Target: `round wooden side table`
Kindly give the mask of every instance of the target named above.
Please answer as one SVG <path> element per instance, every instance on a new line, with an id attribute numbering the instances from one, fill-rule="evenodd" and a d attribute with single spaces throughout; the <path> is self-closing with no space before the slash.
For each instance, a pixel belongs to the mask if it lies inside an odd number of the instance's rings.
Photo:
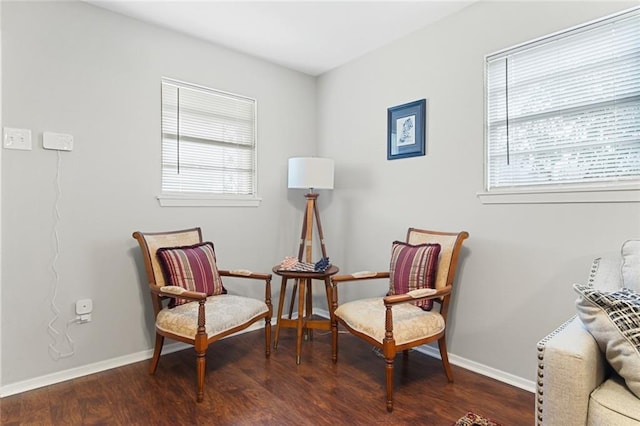
<path id="1" fill-rule="evenodd" d="M 332 318 L 328 319 L 324 318 L 312 318 L 312 280 L 320 280 L 324 281 L 330 317 L 333 315 L 331 308 L 331 284 L 330 277 L 338 272 L 339 268 L 333 265 L 329 266 L 325 272 L 305 272 L 286 270 L 282 270 L 280 265 L 276 265 L 271 269 L 274 273 L 282 277 L 281 289 L 278 306 L 277 321 L 274 342 L 274 349 L 277 349 L 280 327 L 295 328 L 297 332 L 296 359 L 296 364 L 300 364 L 301 358 L 301 350 L 303 331 L 311 335 L 313 329 L 330 330 Z M 291 297 L 295 297 L 295 289 L 298 288 L 298 307 L 297 318 L 292 319 L 290 311 L 288 318 L 283 318 L 282 313 L 284 302 L 287 283 L 289 279 L 295 280 L 294 290 Z"/>

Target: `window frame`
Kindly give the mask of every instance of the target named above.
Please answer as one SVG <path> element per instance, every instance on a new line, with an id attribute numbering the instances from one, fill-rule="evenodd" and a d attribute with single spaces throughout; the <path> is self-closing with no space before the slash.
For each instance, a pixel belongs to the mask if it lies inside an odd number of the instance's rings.
<path id="1" fill-rule="evenodd" d="M 250 97 L 179 80 L 162 76 L 161 81 L 161 92 L 165 83 L 183 88 L 207 92 L 212 95 L 228 96 L 239 99 L 245 99 L 252 102 L 254 111 L 253 128 L 253 194 L 237 194 L 177 191 L 167 191 L 163 190 L 164 155 L 162 151 L 164 143 L 163 115 L 162 92 L 160 106 L 161 121 L 160 132 L 160 194 L 156 196 L 160 206 L 165 207 L 256 207 L 260 205 L 261 199 L 258 195 L 258 119 L 257 115 L 258 103 L 256 99 Z"/>
<path id="2" fill-rule="evenodd" d="M 573 184 L 569 183 L 521 186 L 515 186 L 503 188 L 489 188 L 489 174 L 490 170 L 489 151 L 489 107 L 488 60 L 497 56 L 517 52 L 535 45 L 567 36 L 587 27 L 600 24 L 610 20 L 622 19 L 626 16 L 640 13 L 640 7 L 635 7 L 566 29 L 489 54 L 484 56 L 484 76 L 483 119 L 484 123 L 483 170 L 483 191 L 476 194 L 483 204 L 560 203 L 619 202 L 640 202 L 640 178 L 624 181 L 612 181 L 584 184 Z"/>

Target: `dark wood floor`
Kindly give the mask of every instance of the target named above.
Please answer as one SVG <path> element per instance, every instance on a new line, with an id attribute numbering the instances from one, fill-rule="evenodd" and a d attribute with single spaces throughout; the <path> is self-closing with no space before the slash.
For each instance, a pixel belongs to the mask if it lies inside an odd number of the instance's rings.
<path id="1" fill-rule="evenodd" d="M 295 329 L 281 331 L 279 346 L 267 360 L 264 356 L 263 333 L 259 331 L 248 333 L 218 342 L 209 348 L 204 402 L 195 403 L 195 355 L 191 349 L 163 356 L 155 376 L 148 375 L 148 360 L 74 380 L 4 398 L 0 402 L 0 424 L 5 425 L 78 425 L 96 424 L 115 425 L 352 425 L 391 424 L 451 425 L 468 411 L 476 412 L 506 425 L 534 425 L 534 395 L 528 392 L 466 370 L 453 366 L 455 383 L 448 384 L 440 361 L 417 352 L 411 352 L 406 363 L 400 354 L 395 361 L 395 411 L 390 414 L 386 412 L 384 398 L 384 361 L 364 342 L 347 334 L 341 334 L 338 364 L 331 363 L 330 335 L 316 332 L 314 339 L 303 343 L 302 364 L 295 365 Z"/>

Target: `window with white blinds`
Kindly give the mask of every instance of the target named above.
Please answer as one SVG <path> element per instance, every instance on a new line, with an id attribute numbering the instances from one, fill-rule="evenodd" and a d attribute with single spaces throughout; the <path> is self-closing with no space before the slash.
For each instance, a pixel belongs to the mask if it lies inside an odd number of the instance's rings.
<path id="1" fill-rule="evenodd" d="M 486 57 L 486 144 L 485 183 L 487 191 L 520 188 L 579 187 L 600 186 L 613 183 L 617 185 L 640 181 L 640 9 L 628 12 Z"/>
<path id="2" fill-rule="evenodd" d="M 162 79 L 162 194 L 194 194 L 198 196 L 215 195 L 246 197 L 256 195 L 256 100 L 168 79 Z"/>

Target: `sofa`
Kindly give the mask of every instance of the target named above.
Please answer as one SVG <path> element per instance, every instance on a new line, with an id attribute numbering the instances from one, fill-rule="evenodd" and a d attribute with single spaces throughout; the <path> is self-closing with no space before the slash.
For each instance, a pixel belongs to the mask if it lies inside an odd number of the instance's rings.
<path id="1" fill-rule="evenodd" d="M 573 284 L 577 295 L 576 306 L 577 314 L 541 340 L 537 346 L 538 368 L 536 402 L 536 424 L 547 426 L 595 425 L 599 426 L 640 425 L 640 240 L 630 240 L 623 244 L 619 255 L 607 256 L 595 259 L 586 284 Z"/>

